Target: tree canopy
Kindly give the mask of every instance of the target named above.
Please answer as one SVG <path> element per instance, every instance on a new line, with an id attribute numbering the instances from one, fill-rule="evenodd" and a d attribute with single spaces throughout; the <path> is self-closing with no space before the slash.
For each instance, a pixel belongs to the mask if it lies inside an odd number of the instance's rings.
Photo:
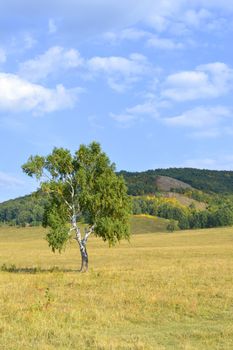
<path id="1" fill-rule="evenodd" d="M 79 244 L 82 257 L 84 252 L 86 252 L 86 243 L 89 236 L 92 233 L 113 245 L 117 242 L 124 238 L 128 239 L 130 234 L 129 227 L 129 218 L 131 203 L 127 193 L 127 189 L 123 177 L 119 176 L 115 173 L 115 166 L 101 149 L 100 145 L 93 141 L 89 146 L 81 145 L 73 156 L 69 150 L 62 148 L 54 148 L 52 152 L 47 156 L 31 156 L 22 168 L 25 173 L 40 180 L 41 190 L 47 194 L 49 199 L 45 211 L 43 224 L 50 228 L 46 238 L 53 251 L 61 251 L 67 241 L 71 236 L 74 230 Z M 82 219 L 88 226 L 82 236 L 77 223 Z"/>

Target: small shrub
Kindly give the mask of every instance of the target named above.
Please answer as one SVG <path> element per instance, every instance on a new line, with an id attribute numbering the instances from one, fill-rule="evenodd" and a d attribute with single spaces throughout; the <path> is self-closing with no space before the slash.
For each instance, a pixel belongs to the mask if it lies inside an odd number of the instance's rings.
<path id="1" fill-rule="evenodd" d="M 172 219 L 173 220 L 170 220 L 167 226 L 167 230 L 170 232 L 174 232 L 174 231 L 179 229 L 179 227 L 177 221 Z"/>
<path id="2" fill-rule="evenodd" d="M 9 267 L 4 263 L 1 267 L 1 271 L 10 272 L 15 272 L 17 269 L 15 264 L 11 264 Z"/>

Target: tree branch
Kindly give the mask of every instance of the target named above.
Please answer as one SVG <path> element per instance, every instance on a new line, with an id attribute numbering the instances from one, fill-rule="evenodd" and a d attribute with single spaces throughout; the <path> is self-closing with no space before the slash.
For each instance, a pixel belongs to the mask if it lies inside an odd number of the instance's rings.
<path id="1" fill-rule="evenodd" d="M 76 232 L 76 237 L 73 239 L 77 240 L 80 246 L 82 245 L 82 241 L 81 232 L 80 228 L 76 228 L 78 227 L 74 228 Z"/>
<path id="2" fill-rule="evenodd" d="M 89 237 L 94 231 L 94 229 L 95 225 L 92 226 L 88 229 L 90 230 L 85 229 L 85 234 L 83 240 L 82 238 L 82 242 L 85 246 Z"/>

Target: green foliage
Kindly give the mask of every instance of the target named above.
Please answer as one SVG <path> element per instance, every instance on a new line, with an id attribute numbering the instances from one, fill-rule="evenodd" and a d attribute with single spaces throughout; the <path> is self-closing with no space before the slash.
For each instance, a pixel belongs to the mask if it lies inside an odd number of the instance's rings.
<path id="1" fill-rule="evenodd" d="M 108 241 L 110 246 L 114 245 L 123 238 L 128 239 L 129 239 L 129 232 L 130 234 L 129 227 L 129 223 L 126 221 L 122 223 L 122 220 L 118 219 L 113 219 L 110 217 L 100 217 L 97 221 L 95 231 L 96 235 L 102 237 L 104 241 Z"/>
<path id="2" fill-rule="evenodd" d="M 91 225 L 95 224 L 95 234 L 101 237 L 112 245 L 121 239 L 129 237 L 129 225 L 128 225 L 130 210 L 131 212 L 130 200 L 127 194 L 127 189 L 123 178 L 116 175 L 114 171 L 115 169 L 115 165 L 111 164 L 105 153 L 101 152 L 100 146 L 96 143 L 86 146 L 82 145 L 76 155 L 77 156 L 76 160 L 79 166 L 76 176 L 79 182 L 80 190 L 79 203 L 86 221 Z"/>
<path id="3" fill-rule="evenodd" d="M 158 216 L 168 219 L 173 219 L 177 221 L 180 229 L 188 229 L 189 227 L 188 213 L 188 209 L 179 205 L 167 202 L 160 205 L 158 211 Z"/>
<path id="4" fill-rule="evenodd" d="M 47 236 L 47 240 L 53 251 L 57 250 L 61 251 L 69 237 L 68 230 L 65 223 L 70 222 L 71 227 L 77 219 L 83 218 L 88 225 L 93 226 L 95 234 L 112 245 L 123 238 L 129 239 L 129 217 L 131 210 L 131 204 L 123 177 L 115 175 L 115 165 L 110 163 L 109 159 L 98 143 L 94 142 L 87 146 L 83 145 L 75 152 L 73 157 L 69 151 L 62 148 L 56 148 L 46 157 L 30 157 L 27 163 L 22 166 L 23 170 L 29 175 L 41 179 L 41 188 L 48 196 L 48 203 L 45 209 L 43 225 L 51 228 Z"/>
<path id="5" fill-rule="evenodd" d="M 71 176 L 76 186 L 76 190 L 79 194 L 79 202 L 82 208 L 79 218 L 90 224 L 98 221 L 103 217 L 121 217 L 121 222 L 127 221 L 130 210 L 130 202 L 126 193 L 125 184 L 120 175 L 116 176 L 114 164 L 111 164 L 108 158 L 101 150 L 96 142 L 88 146 L 82 145 L 73 157 L 68 150 L 56 148 L 48 157 L 30 157 L 27 166 L 22 168 L 30 175 L 38 177 L 43 174 L 43 168 L 51 176 L 51 182 L 44 177 L 42 187 L 47 196 L 42 195 L 40 191 L 37 195 L 28 196 L 5 202 L 0 204 L 0 223 L 6 223 L 12 225 L 29 226 L 41 224 L 44 215 L 44 225 L 46 220 L 48 204 L 55 201 L 58 208 L 64 201 L 64 197 L 70 202 L 69 185 L 64 181 L 67 175 Z M 120 172 L 128 184 L 128 194 L 146 194 L 142 196 L 132 196 L 132 210 L 134 214 L 147 214 L 177 220 L 180 228 L 200 228 L 232 225 L 233 202 L 232 187 L 233 172 L 203 170 L 184 168 L 185 169 L 175 168 L 171 169 L 160 169 L 139 173 Z M 174 199 L 165 200 L 162 194 L 156 191 L 156 179 L 158 175 L 170 176 L 186 182 L 197 188 L 201 188 L 202 190 L 191 188 L 185 189 L 181 188 L 172 190 L 187 197 L 206 204 L 206 210 L 198 210 L 198 206 L 192 205 L 188 208 L 181 205 Z M 108 236 L 108 223 L 103 229 L 103 220 L 96 227 L 96 234 L 101 226 L 103 240 Z M 213 193 L 206 193 L 201 190 L 210 191 Z M 153 197 L 145 196 L 154 193 Z M 67 173 L 64 172 L 67 164 Z M 63 216 L 68 216 L 67 211 Z M 228 192 L 225 196 L 222 192 Z M 220 192 L 218 194 L 212 192 Z"/>
<path id="6" fill-rule="evenodd" d="M 179 228 L 178 224 L 176 220 L 171 219 L 168 224 L 167 226 L 167 230 L 170 232 L 173 232 L 179 229 Z"/>
<path id="7" fill-rule="evenodd" d="M 0 222 L 13 225 L 26 226 L 26 225 L 35 226 L 41 223 L 43 218 L 44 212 L 44 207 L 47 203 L 47 199 L 40 193 L 35 193 L 32 195 L 18 198 L 14 200 L 10 200 L 0 204 Z"/>
<path id="8" fill-rule="evenodd" d="M 186 207 L 180 204 L 177 200 L 163 197 L 134 197 L 133 202 L 133 214 L 146 214 L 158 216 L 163 218 L 177 221 L 179 229 L 186 229 L 191 228 L 195 229 L 200 228 L 209 228 L 214 227 L 229 226 L 233 225 L 233 198 L 230 196 L 221 196 L 209 196 L 209 202 L 206 210 L 198 210 L 193 206 Z"/>
<path id="9" fill-rule="evenodd" d="M 31 156 L 28 161 L 27 164 L 23 165 L 22 168 L 25 173 L 31 177 L 35 176 L 38 179 L 40 179 L 42 175 L 42 170 L 45 165 L 45 158 L 37 155 L 38 156 L 33 157 Z"/>
<path id="10" fill-rule="evenodd" d="M 128 189 L 128 194 L 135 196 L 149 194 L 155 194 L 157 191 L 156 183 L 157 177 L 158 174 L 150 171 L 142 172 L 133 172 L 121 171 L 119 174 L 123 176 L 126 182 Z"/>
<path id="11" fill-rule="evenodd" d="M 47 206 L 45 212 L 43 223 L 44 228 L 45 227 L 50 227 L 50 229 L 46 236 L 47 241 L 53 252 L 57 250 L 61 253 L 61 252 L 69 238 L 69 229 L 67 223 L 65 214 L 66 212 L 64 206 L 60 205 L 60 206 L 51 201 L 50 206 Z"/>
<path id="12" fill-rule="evenodd" d="M 200 228 L 204 228 L 209 227 L 210 219 L 210 212 L 206 210 L 202 211 L 199 211 L 193 210 L 189 218 L 190 228 L 196 228 L 194 229 Z"/>
<path id="13" fill-rule="evenodd" d="M 167 176 L 184 182 L 190 185 L 196 189 L 206 192 L 212 193 L 233 193 L 233 171 L 221 171 L 201 169 L 189 168 L 171 168 L 167 169 L 162 169 L 150 170 L 143 172 L 130 172 L 124 171 L 120 172 L 124 177 L 128 186 L 128 190 L 130 195 L 134 195 L 155 194 L 157 190 L 156 186 L 156 182 L 157 176 Z M 199 195 L 196 193 L 197 197 Z"/>
<path id="14" fill-rule="evenodd" d="M 57 249 L 61 254 L 62 249 L 65 247 L 65 243 L 66 243 L 69 237 L 68 236 L 68 230 L 66 226 L 67 225 L 61 226 L 58 222 L 57 225 L 53 227 L 51 227 L 49 232 L 47 233 L 46 238 L 48 242 L 48 243 L 54 253 Z"/>

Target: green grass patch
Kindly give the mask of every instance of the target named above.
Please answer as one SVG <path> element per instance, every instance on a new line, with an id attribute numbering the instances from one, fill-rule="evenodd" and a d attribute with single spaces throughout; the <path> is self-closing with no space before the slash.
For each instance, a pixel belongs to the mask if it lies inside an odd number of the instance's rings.
<path id="1" fill-rule="evenodd" d="M 153 216 L 147 215 L 135 215 L 131 217 L 131 230 L 132 234 L 157 233 L 160 232 L 167 232 L 167 226 L 169 222 L 169 220 Z"/>

